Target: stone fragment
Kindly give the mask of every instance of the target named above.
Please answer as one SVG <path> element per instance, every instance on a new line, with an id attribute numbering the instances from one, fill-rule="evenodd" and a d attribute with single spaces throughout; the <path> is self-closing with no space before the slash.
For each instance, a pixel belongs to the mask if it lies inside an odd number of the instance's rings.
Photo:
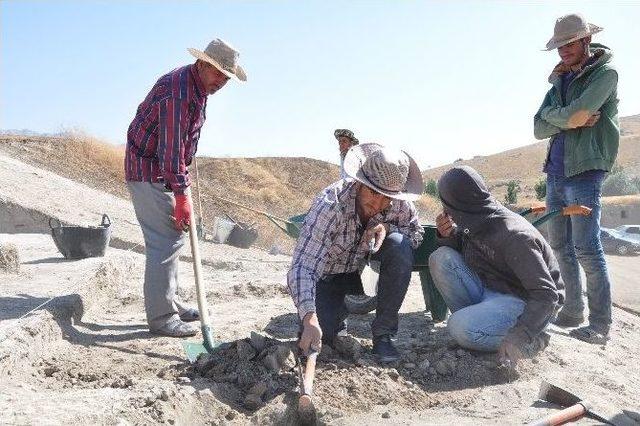
<path id="1" fill-rule="evenodd" d="M 243 401 L 243 403 L 244 407 L 250 410 L 257 410 L 258 408 L 262 406 L 262 401 L 261 397 L 258 396 L 250 393 L 251 394 L 247 394 Z"/>
<path id="2" fill-rule="evenodd" d="M 266 337 L 260 334 L 253 331 L 252 331 L 250 335 L 250 340 L 253 347 L 257 352 L 261 352 L 265 349 L 266 345 Z"/>
<path id="3" fill-rule="evenodd" d="M 419 363 L 419 369 L 425 371 L 425 372 L 428 371 L 431 366 L 430 361 L 427 359 L 425 359 Z"/>
<path id="4" fill-rule="evenodd" d="M 389 369 L 388 373 L 387 373 L 392 380 L 397 381 L 399 377 L 399 373 L 398 372 L 395 368 L 390 370 Z"/>
<path id="5" fill-rule="evenodd" d="M 257 383 L 249 389 L 248 393 L 251 394 L 255 395 L 261 398 L 267 390 L 267 384 L 263 381 Z"/>
<path id="6" fill-rule="evenodd" d="M 242 360 L 250 360 L 254 358 L 257 354 L 255 349 L 250 343 L 245 340 L 239 340 L 236 347 L 239 359 Z"/>

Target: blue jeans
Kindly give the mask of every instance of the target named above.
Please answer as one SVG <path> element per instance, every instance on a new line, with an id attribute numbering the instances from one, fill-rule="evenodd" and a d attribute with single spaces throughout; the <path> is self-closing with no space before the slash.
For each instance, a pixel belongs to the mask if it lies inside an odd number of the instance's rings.
<path id="1" fill-rule="evenodd" d="M 384 335 L 395 335 L 398 328 L 398 313 L 406 294 L 411 276 L 413 261 L 413 248 L 409 239 L 399 233 L 392 233 L 387 236 L 378 252 L 373 255 L 370 259 L 380 261 L 380 270 L 378 284 L 376 315 L 372 325 L 372 334 L 374 338 Z M 330 344 L 337 334 L 345 328 L 345 323 L 348 313 L 344 300 L 347 294 L 363 294 L 362 284 L 359 273 L 336 274 L 325 276 L 316 284 L 316 311 L 320 326 L 323 332 L 323 341 Z"/>
<path id="2" fill-rule="evenodd" d="M 601 207 L 600 200 L 603 177 L 584 177 L 578 176 L 567 178 L 559 176 L 548 175 L 546 203 L 548 209 L 553 210 L 572 204 L 581 204 L 593 209 L 590 216 L 556 216 L 548 222 L 549 242 L 558 260 L 562 277 L 565 284 L 566 297 L 562 315 L 577 318 L 584 317 L 584 306 L 579 265 L 585 270 L 590 325 L 599 332 L 607 334 L 611 323 L 611 285 L 600 237 L 600 225 Z"/>
<path id="3" fill-rule="evenodd" d="M 525 306 L 525 301 L 514 295 L 501 293 L 488 289 L 477 274 L 467 266 L 460 252 L 448 247 L 440 247 L 429 256 L 429 268 L 434 282 L 452 313 L 447 321 L 447 328 L 451 336 L 456 340 L 459 345 L 468 349 L 483 351 L 496 351 L 507 333 L 516 323 Z"/>

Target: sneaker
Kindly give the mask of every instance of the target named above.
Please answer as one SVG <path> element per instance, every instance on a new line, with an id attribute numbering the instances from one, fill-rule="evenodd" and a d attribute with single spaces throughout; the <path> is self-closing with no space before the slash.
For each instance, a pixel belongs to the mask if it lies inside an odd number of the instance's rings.
<path id="1" fill-rule="evenodd" d="M 374 337 L 373 342 L 373 351 L 377 356 L 379 361 L 384 363 L 388 363 L 398 361 L 400 358 L 399 352 L 397 350 L 394 346 L 389 335 L 384 335 L 382 336 Z"/>
<path id="2" fill-rule="evenodd" d="M 199 311 L 198 310 L 194 308 L 190 308 L 183 312 L 179 315 L 180 319 L 184 322 L 190 322 L 199 321 L 200 319 Z"/>
<path id="3" fill-rule="evenodd" d="M 609 339 L 608 333 L 599 332 L 590 326 L 586 326 L 584 327 L 578 328 L 570 331 L 569 335 L 575 338 L 591 344 L 605 345 Z"/>
<path id="4" fill-rule="evenodd" d="M 151 333 L 171 337 L 188 337 L 197 335 L 198 330 L 192 326 L 178 319 L 173 319 L 158 328 L 150 329 Z"/>
<path id="5" fill-rule="evenodd" d="M 560 311 L 557 316 L 552 322 L 555 325 L 563 328 L 576 327 L 580 326 L 584 320 L 584 317 L 582 316 L 577 317 L 565 315 Z"/>

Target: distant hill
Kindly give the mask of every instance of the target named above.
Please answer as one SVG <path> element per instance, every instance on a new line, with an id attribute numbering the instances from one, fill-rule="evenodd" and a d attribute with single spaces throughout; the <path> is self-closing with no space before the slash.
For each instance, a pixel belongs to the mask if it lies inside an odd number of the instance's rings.
<path id="1" fill-rule="evenodd" d="M 260 231 L 260 245 L 267 247 L 274 243 L 291 248 L 293 241 L 262 216 L 231 205 L 219 199 L 221 197 L 284 218 L 305 212 L 318 192 L 339 178 L 338 166 L 322 161 L 302 157 L 244 158 L 220 158 L 198 157 L 198 164 L 202 205 L 205 226 L 211 228 L 215 217 L 227 214 L 236 219 L 248 223 L 255 222 Z M 123 166 L 124 149 L 81 133 L 48 136 L 32 135 L 27 130 L 18 135 L 0 135 L 0 152 L 57 174 L 123 198 L 129 197 L 124 181 Z M 525 204 L 534 198 L 533 185 L 542 177 L 541 166 L 546 151 L 546 141 L 487 156 L 479 156 L 454 164 L 468 164 L 480 171 L 500 200 L 504 197 L 507 181 L 514 179 L 520 181 L 523 191 L 518 202 Z M 640 114 L 622 119 L 622 140 L 618 161 L 632 174 L 640 176 Z M 439 209 L 438 201 L 429 196 L 424 196 L 416 203 L 423 221 L 432 222 Z M 436 179 L 452 165 L 448 165 L 424 171 L 424 177 Z M 189 172 L 196 178 L 193 164 Z"/>
<path id="2" fill-rule="evenodd" d="M 542 166 L 546 154 L 547 140 L 487 156 L 477 156 L 468 160 L 458 161 L 451 164 L 430 169 L 423 172 L 424 179 L 438 179 L 445 171 L 456 165 L 468 165 L 479 171 L 486 180 L 491 190 L 502 201 L 506 192 L 507 183 L 511 180 L 519 180 L 522 192 L 519 196 L 519 202 L 527 202 L 535 199 L 534 185 L 543 177 Z M 640 176 L 640 114 L 621 118 L 621 139 L 617 163 L 623 166 L 630 175 Z"/>

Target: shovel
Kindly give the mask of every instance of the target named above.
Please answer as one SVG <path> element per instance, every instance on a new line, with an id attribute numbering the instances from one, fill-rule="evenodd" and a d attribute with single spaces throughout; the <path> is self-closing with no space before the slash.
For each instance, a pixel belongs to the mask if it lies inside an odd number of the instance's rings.
<path id="1" fill-rule="evenodd" d="M 191 197 L 191 191 L 187 191 L 188 197 L 192 207 L 190 212 L 189 235 L 195 279 L 197 299 L 200 316 L 201 328 L 203 339 L 203 343 L 191 342 L 183 342 L 182 344 L 187 357 L 191 363 L 195 362 L 200 354 L 207 353 L 211 353 L 215 347 L 213 339 L 208 308 L 203 287 L 201 273 L 201 261 L 199 251 L 198 239 Z"/>
<path id="2" fill-rule="evenodd" d="M 605 424 L 612 425 L 613 423 L 601 416 L 591 411 L 591 405 L 577 396 L 559 387 L 542 380 L 538 398 L 540 399 L 566 408 L 558 412 L 530 424 L 530 426 L 551 426 L 560 425 L 573 420 L 576 420 L 586 415 Z"/>

